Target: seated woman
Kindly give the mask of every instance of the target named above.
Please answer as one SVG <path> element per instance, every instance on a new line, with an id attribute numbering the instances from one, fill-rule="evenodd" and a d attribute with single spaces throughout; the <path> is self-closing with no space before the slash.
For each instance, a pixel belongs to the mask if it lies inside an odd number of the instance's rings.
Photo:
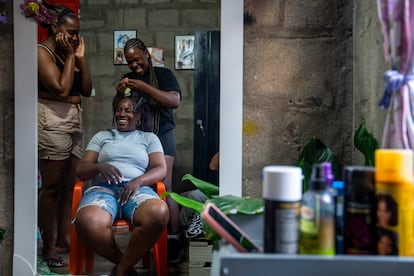
<path id="1" fill-rule="evenodd" d="M 117 128 L 98 132 L 90 141 L 82 158 L 77 168 L 77 176 L 83 180 L 92 179 L 92 186 L 85 191 L 79 206 L 75 220 L 75 226 L 78 233 L 93 251 L 117 265 L 112 270 L 111 275 L 134 275 L 133 267 L 153 246 L 159 238 L 169 219 L 169 212 L 167 204 L 161 200 L 151 186 L 154 182 L 166 178 L 167 168 L 162 146 L 157 136 L 153 133 L 136 130 L 136 126 L 141 118 L 140 106 L 143 99 L 133 95 L 127 95 L 123 98 L 114 99 L 114 118 Z M 112 230 L 113 221 L 119 218 L 119 213 L 134 226 L 127 248 L 122 252 L 116 243 Z"/>

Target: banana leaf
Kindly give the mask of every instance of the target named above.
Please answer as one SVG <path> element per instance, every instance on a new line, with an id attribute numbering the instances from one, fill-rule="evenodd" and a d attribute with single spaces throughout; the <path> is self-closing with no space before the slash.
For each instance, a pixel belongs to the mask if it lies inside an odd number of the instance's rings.
<path id="1" fill-rule="evenodd" d="M 302 172 L 304 176 L 303 187 L 303 192 L 307 191 L 309 186 L 309 182 L 312 170 L 312 165 L 324 162 L 331 162 L 332 166 L 332 170 L 336 180 L 342 178 L 342 166 L 339 162 L 337 157 L 330 148 L 325 145 L 321 140 L 313 136 L 305 145 L 300 154 L 298 159 L 297 166 L 302 167 Z"/>
<path id="2" fill-rule="evenodd" d="M 260 214 L 264 212 L 264 203 L 262 199 L 247 197 L 242 197 L 242 198 L 230 195 L 215 197 L 207 201 L 214 203 L 221 211 L 227 215 L 232 214 L 240 214 L 251 215 Z"/>
<path id="3" fill-rule="evenodd" d="M 205 194 L 210 198 L 215 195 L 218 195 L 219 193 L 219 187 L 213 184 L 202 180 L 195 177 L 190 174 L 186 174 L 182 177 L 182 181 L 183 181 L 187 180 L 192 182 L 196 188 L 203 192 Z"/>
<path id="4" fill-rule="evenodd" d="M 264 203 L 262 199 L 247 197 L 242 197 L 242 198 L 230 195 L 215 197 L 207 200 L 207 202 L 211 202 L 215 204 L 221 211 L 227 215 L 232 214 L 242 214 L 249 215 L 260 214 L 264 212 Z M 201 213 L 204 207 L 204 203 L 189 198 L 178 194 L 174 192 L 167 192 L 162 195 L 162 197 L 169 196 L 180 205 L 191 209 L 197 212 Z"/>
<path id="5" fill-rule="evenodd" d="M 378 142 L 372 134 L 368 132 L 365 126 L 365 123 L 361 123 L 354 136 L 354 144 L 357 149 L 363 154 L 365 158 L 365 162 L 364 165 L 367 166 L 374 166 L 375 164 L 375 150 L 379 148 L 379 144 Z"/>
<path id="6" fill-rule="evenodd" d="M 201 213 L 204 207 L 204 203 L 197 201 L 181 195 L 174 192 L 167 192 L 161 195 L 162 198 L 168 196 L 169 196 L 176 202 L 180 205 L 191 209 L 197 212 Z"/>

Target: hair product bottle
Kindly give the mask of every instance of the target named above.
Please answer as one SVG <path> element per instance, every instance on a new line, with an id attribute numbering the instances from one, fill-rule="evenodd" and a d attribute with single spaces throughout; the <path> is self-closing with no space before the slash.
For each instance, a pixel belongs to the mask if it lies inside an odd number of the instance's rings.
<path id="1" fill-rule="evenodd" d="M 263 170 L 263 196 L 265 203 L 264 240 L 264 251 L 270 253 L 298 254 L 299 232 L 299 221 L 300 203 L 302 196 L 302 171 L 300 167 L 290 166 L 266 166 Z"/>
<path id="2" fill-rule="evenodd" d="M 375 167 L 363 166 L 348 166 L 344 168 L 344 253 L 350 255 L 370 255 L 375 254 L 375 171 Z"/>
<path id="3" fill-rule="evenodd" d="M 324 173 L 324 167 L 320 164 L 315 164 L 312 169 L 312 173 L 310 181 L 310 188 L 303 196 L 300 217 L 300 254 L 310 254 L 331 255 L 335 255 L 335 203 L 331 192 L 327 189 L 327 185 Z"/>
<path id="4" fill-rule="evenodd" d="M 375 176 L 376 194 L 376 222 L 377 234 L 376 253 L 379 255 L 388 255 L 413 256 L 413 159 L 413 154 L 412 150 L 392 149 L 381 149 L 375 151 L 375 160 L 376 172 Z"/>
<path id="5" fill-rule="evenodd" d="M 336 240 L 335 245 L 336 255 L 340 255 L 344 254 L 344 182 L 342 181 L 334 181 L 332 185 L 332 187 L 336 190 L 337 194 L 335 206 L 335 234 Z"/>

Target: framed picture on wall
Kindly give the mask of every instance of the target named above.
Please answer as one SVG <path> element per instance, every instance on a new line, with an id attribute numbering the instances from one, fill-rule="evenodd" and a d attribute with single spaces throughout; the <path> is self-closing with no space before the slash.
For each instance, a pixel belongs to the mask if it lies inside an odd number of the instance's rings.
<path id="1" fill-rule="evenodd" d="M 165 67 L 164 56 L 164 50 L 163 48 L 151 47 L 147 47 L 148 50 L 151 56 L 152 64 L 153 66 L 158 67 Z"/>
<path id="2" fill-rule="evenodd" d="M 194 69 L 194 48 L 195 36 L 193 35 L 179 35 L 175 36 L 175 69 L 177 70 Z"/>
<path id="3" fill-rule="evenodd" d="M 118 65 L 127 64 L 126 60 L 125 59 L 123 51 L 125 44 L 129 39 L 138 37 L 137 36 L 137 31 L 135 30 L 114 30 L 114 64 Z"/>

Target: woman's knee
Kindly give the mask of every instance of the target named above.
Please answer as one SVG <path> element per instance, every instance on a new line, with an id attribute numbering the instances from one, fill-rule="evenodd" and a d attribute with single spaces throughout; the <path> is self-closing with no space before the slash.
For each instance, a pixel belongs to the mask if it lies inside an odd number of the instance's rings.
<path id="1" fill-rule="evenodd" d="M 102 210 L 96 206 L 88 206 L 79 210 L 77 214 L 74 222 L 76 230 L 81 233 L 101 233 L 105 231 L 105 229 L 110 229 L 112 226 L 112 220 L 110 215 Z"/>
<path id="2" fill-rule="evenodd" d="M 163 230 L 167 226 L 169 219 L 169 211 L 168 206 L 165 202 L 158 200 L 151 202 L 148 200 L 138 207 L 134 215 L 134 224 L 137 225 L 142 225 L 142 226 L 146 225 L 151 228 L 156 229 Z"/>

